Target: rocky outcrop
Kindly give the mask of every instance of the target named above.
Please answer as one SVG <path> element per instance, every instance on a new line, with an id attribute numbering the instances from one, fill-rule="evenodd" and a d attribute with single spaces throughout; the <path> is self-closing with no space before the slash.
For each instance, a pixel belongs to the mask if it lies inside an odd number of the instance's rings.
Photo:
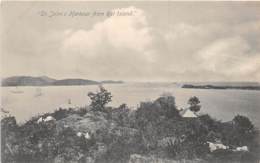
<path id="1" fill-rule="evenodd" d="M 109 119 L 107 113 L 101 112 L 97 112 L 89 111 L 83 116 L 76 114 L 69 115 L 69 116 L 60 120 L 56 121 L 56 127 L 59 132 L 65 128 L 71 128 L 77 133 L 90 133 L 91 137 L 95 140 L 95 145 L 89 149 L 89 154 L 91 155 L 88 162 L 92 162 L 94 159 L 94 161 L 100 158 L 104 155 L 105 155 L 108 150 L 108 148 L 111 148 L 108 142 L 107 141 L 111 139 L 115 140 L 119 139 L 123 139 L 125 143 L 129 143 L 133 142 L 137 135 L 140 134 L 138 130 L 133 128 L 125 127 L 124 127 L 120 125 L 115 121 L 111 119 Z M 58 157 L 56 162 L 60 162 L 58 160 L 60 160 Z"/>
<path id="2" fill-rule="evenodd" d="M 89 132 L 93 134 L 100 130 L 106 129 L 109 127 L 113 127 L 113 126 L 112 122 L 110 122 L 105 118 L 106 114 L 105 113 L 97 112 L 89 112 L 82 116 L 75 114 L 73 114 L 69 116 L 58 121 L 57 124 L 58 128 L 63 127 L 70 127 L 74 129 L 75 131 L 84 132 Z"/>

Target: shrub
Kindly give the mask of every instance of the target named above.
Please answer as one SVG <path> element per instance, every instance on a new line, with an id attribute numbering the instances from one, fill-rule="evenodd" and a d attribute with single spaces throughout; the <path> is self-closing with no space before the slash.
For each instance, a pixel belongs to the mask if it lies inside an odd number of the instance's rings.
<path id="1" fill-rule="evenodd" d="M 127 134 L 126 135 L 118 136 L 114 136 L 109 145 L 108 144 L 108 148 L 105 154 L 100 157 L 96 162 L 98 162 L 103 163 L 101 162 L 108 163 L 121 163 L 128 162 L 129 159 L 131 154 L 137 153 L 141 154 L 146 152 L 142 139 L 141 134 L 139 133 L 136 134 L 131 136 Z"/>
<path id="2" fill-rule="evenodd" d="M 38 124 L 35 120 L 31 120 L 26 123 L 19 126 L 16 125 L 15 117 L 10 117 L 2 120 L 1 123 L 2 130 L 1 134 L 2 138 L 1 142 L 2 158 L 2 162 L 8 163 L 9 162 L 27 162 L 53 162 L 57 158 L 63 162 L 75 161 L 77 162 L 85 158 L 86 154 L 89 150 L 95 143 L 92 139 L 87 141 L 84 137 L 78 137 L 75 131 L 71 128 L 63 128 L 59 131 L 57 131 L 55 122 L 50 122 L 42 123 Z"/>
<path id="3" fill-rule="evenodd" d="M 232 121 L 233 123 L 233 127 L 230 134 L 232 138 L 232 140 L 230 140 L 231 143 L 235 145 L 241 146 L 246 145 L 250 145 L 254 139 L 256 134 L 255 132 L 256 132 L 252 123 L 247 117 L 239 115 L 236 115 Z"/>
<path id="4" fill-rule="evenodd" d="M 236 128 L 242 132 L 249 133 L 253 131 L 254 127 L 254 126 L 251 121 L 250 121 L 248 117 L 243 116 L 239 115 L 238 115 L 234 117 L 233 121 Z"/>
<path id="5" fill-rule="evenodd" d="M 161 97 L 156 100 L 155 100 L 154 104 L 157 105 L 158 105 L 158 109 L 162 110 L 163 111 L 163 115 L 169 118 L 178 117 L 179 117 L 179 111 L 177 109 L 175 102 L 175 97 L 171 96 L 164 96 L 162 97 Z"/>
<path id="6" fill-rule="evenodd" d="M 140 123 L 137 125 L 145 125 L 145 123 L 149 122 L 156 123 L 156 122 L 160 117 L 173 118 L 178 118 L 180 117 L 179 112 L 175 104 L 175 98 L 172 96 L 165 96 L 157 99 L 153 102 L 142 102 L 140 106 L 137 110 L 136 113 L 137 123 Z"/>
<path id="7" fill-rule="evenodd" d="M 190 105 L 190 110 L 194 112 L 196 112 L 200 111 L 201 106 L 199 105 L 200 101 L 198 98 L 199 97 L 194 96 L 192 97 L 188 100 L 188 104 Z"/>
<path id="8" fill-rule="evenodd" d="M 88 112 L 87 108 L 83 107 L 79 108 L 76 112 L 78 115 L 83 116 Z"/>
<path id="9" fill-rule="evenodd" d="M 112 119 L 116 121 L 119 125 L 124 126 L 130 127 L 131 126 L 130 117 L 129 118 L 130 114 L 130 111 L 126 105 L 127 104 L 123 104 L 121 105 L 117 108 L 112 109 L 111 112 Z"/>
<path id="10" fill-rule="evenodd" d="M 68 110 L 66 109 L 59 108 L 59 109 L 55 111 L 52 115 L 56 120 L 59 120 L 67 117 L 68 115 Z"/>

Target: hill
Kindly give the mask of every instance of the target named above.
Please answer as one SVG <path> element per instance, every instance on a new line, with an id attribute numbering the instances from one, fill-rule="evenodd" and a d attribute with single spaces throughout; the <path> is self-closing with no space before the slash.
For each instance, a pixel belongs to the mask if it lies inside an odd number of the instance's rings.
<path id="1" fill-rule="evenodd" d="M 107 84 L 120 84 L 124 82 L 122 81 L 116 81 L 110 80 L 100 81 L 102 82 L 92 80 L 76 78 L 74 79 L 70 79 L 72 78 L 58 80 L 47 76 L 31 77 L 33 76 L 11 76 L 13 77 L 9 77 L 2 79 L 1 87 L 2 86 L 6 87 L 11 86 L 60 86 L 79 85 L 88 85 Z"/>
<path id="2" fill-rule="evenodd" d="M 221 86 L 217 85 L 197 85 L 185 84 L 181 87 L 183 88 L 196 89 L 232 89 L 247 90 L 260 90 L 260 86 L 252 86 L 248 85 L 250 86 L 245 85 L 241 86 L 231 86 L 225 85 Z"/>
<path id="3" fill-rule="evenodd" d="M 101 81 L 101 83 L 106 84 L 120 84 L 125 83 L 123 81 L 119 81 L 107 80 L 103 80 L 105 81 Z"/>
<path id="4" fill-rule="evenodd" d="M 50 85 L 51 81 L 52 82 L 57 80 L 50 78 L 44 76 L 40 77 L 23 76 L 12 76 L 14 77 L 9 77 L 2 80 L 2 86 L 43 86 Z"/>
<path id="5" fill-rule="evenodd" d="M 95 81 L 91 80 L 79 79 L 65 79 L 61 80 L 57 80 L 54 82 L 50 84 L 53 85 L 57 85 L 61 86 L 70 85 L 91 85 L 100 84 L 100 82 Z"/>

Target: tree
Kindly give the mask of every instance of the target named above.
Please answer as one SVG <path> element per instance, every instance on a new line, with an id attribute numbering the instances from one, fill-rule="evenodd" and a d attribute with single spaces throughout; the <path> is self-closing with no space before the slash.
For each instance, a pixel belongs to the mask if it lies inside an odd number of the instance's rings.
<path id="1" fill-rule="evenodd" d="M 254 141 L 256 134 L 254 126 L 250 120 L 248 119 L 250 118 L 240 115 L 238 115 L 234 117 L 232 121 L 233 123 L 233 129 L 229 131 L 231 131 L 231 136 L 229 137 L 233 138 L 231 140 L 232 144 L 239 145 L 239 146 L 246 145 L 254 144 Z"/>
<path id="2" fill-rule="evenodd" d="M 244 131 L 245 132 L 249 132 L 254 129 L 254 125 L 252 123 L 249 119 L 250 118 L 240 115 L 238 115 L 234 117 L 233 121 L 236 127 Z"/>
<path id="3" fill-rule="evenodd" d="M 199 101 L 198 97 L 194 96 L 192 97 L 188 100 L 188 104 L 191 106 L 189 107 L 191 111 L 196 112 L 200 111 L 201 106 L 199 105 L 200 103 L 200 99 Z"/>
<path id="4" fill-rule="evenodd" d="M 111 93 L 106 90 L 101 84 L 99 87 L 99 92 L 95 93 L 91 92 L 88 93 L 89 99 L 90 97 L 91 101 L 90 107 L 91 105 L 94 110 L 100 111 L 104 110 L 105 105 L 110 102 L 112 101 L 112 97 Z"/>

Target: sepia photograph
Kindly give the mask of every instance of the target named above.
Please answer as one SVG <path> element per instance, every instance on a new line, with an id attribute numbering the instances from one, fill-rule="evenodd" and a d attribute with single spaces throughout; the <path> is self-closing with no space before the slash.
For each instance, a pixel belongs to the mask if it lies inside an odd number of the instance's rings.
<path id="1" fill-rule="evenodd" d="M 231 1 L 66 1 L 2 1 L 0 11 L 0 63 L 1 85 L 0 89 L 1 119 L 1 163 L 260 163 L 260 2 Z"/>

